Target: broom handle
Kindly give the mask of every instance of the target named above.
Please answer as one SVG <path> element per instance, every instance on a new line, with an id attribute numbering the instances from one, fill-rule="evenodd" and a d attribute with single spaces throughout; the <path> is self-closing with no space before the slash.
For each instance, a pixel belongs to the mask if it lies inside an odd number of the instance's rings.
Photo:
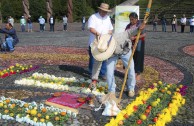
<path id="1" fill-rule="evenodd" d="M 142 31 L 143 30 L 139 29 L 137 35 L 134 46 L 133 47 L 132 53 L 128 62 L 128 66 L 125 72 L 124 80 L 123 83 L 119 98 L 120 100 L 122 97 L 122 96 L 126 82 L 129 69 L 130 69 L 130 65 L 133 58 L 133 56 L 135 52 L 139 39 L 140 35 Z M 149 0 L 148 4 L 144 18 L 143 22 L 146 24 L 148 18 L 150 13 L 151 3 L 152 5 L 152 0 Z"/>

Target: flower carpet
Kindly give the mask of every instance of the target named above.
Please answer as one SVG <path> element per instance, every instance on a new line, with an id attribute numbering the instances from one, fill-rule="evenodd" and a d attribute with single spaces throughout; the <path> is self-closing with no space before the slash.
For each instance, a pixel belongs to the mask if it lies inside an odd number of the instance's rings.
<path id="1" fill-rule="evenodd" d="M 185 53 L 191 56 L 194 56 L 194 45 L 190 45 L 186 46 L 182 49 L 184 53 Z"/>
<path id="2" fill-rule="evenodd" d="M 15 84 L 19 85 L 30 86 L 46 88 L 48 88 L 65 91 L 69 91 L 79 93 L 84 93 L 88 94 L 91 93 L 91 90 L 88 88 L 91 81 L 92 80 L 86 80 L 83 78 L 77 79 L 74 77 L 69 78 L 63 77 L 55 77 L 54 75 L 50 75 L 45 73 L 44 74 L 38 73 L 34 73 L 33 75 L 27 78 L 23 78 L 19 80 L 15 80 Z M 97 95 L 104 95 L 107 90 L 107 88 L 108 86 L 106 82 L 99 82 L 96 91 L 92 91 L 92 94 Z"/>
<path id="3" fill-rule="evenodd" d="M 19 100 L 10 98 L 1 97 L 0 103 L 0 119 L 9 120 L 14 120 L 18 122 L 24 122 L 33 125 L 61 125 L 65 123 L 70 119 L 79 117 L 81 115 L 77 115 L 62 109 L 55 109 L 52 107 L 48 107 L 35 102 L 31 103 L 21 101 L 22 99 L 28 99 L 34 90 L 37 96 L 39 96 L 38 90 L 43 89 L 42 94 L 46 96 L 51 94 L 47 92 L 59 91 L 63 91 L 88 94 L 91 90 L 87 88 L 91 80 L 84 77 L 75 77 L 71 75 L 65 76 L 58 73 L 52 73 L 52 68 L 48 66 L 46 66 L 48 73 L 43 69 L 44 65 L 50 65 L 54 67 L 56 65 L 77 66 L 80 68 L 87 68 L 88 62 L 88 56 L 87 49 L 83 48 L 57 47 L 58 46 L 20 46 L 22 47 L 17 47 L 15 52 L 8 54 L 0 54 L 0 65 L 5 68 L 0 71 L 1 79 L 7 79 L 6 82 L 8 82 L 8 78 L 13 76 L 14 87 L 16 85 L 16 90 L 12 89 L 2 89 L 0 93 L 2 97 L 5 93 L 7 97 L 11 96 L 14 92 L 25 92 L 26 98 L 18 96 Z M 138 92 L 137 97 L 129 102 L 125 103 L 125 108 L 119 113 L 117 117 L 111 119 L 107 126 L 128 125 L 136 125 L 163 126 L 172 121 L 173 117 L 179 114 L 179 110 L 186 100 L 182 94 L 185 93 L 185 87 L 181 85 L 175 85 L 184 79 L 184 73 L 171 63 L 156 57 L 146 55 L 145 58 L 145 70 L 144 70 L 142 83 L 137 83 Z M 92 91 L 92 93 L 96 95 L 104 95 L 107 91 L 107 84 L 103 82 L 100 82 L 96 91 Z M 123 74 L 124 70 L 120 61 L 117 66 L 117 71 Z M 18 86 L 24 89 L 28 87 L 29 93 L 27 93 L 21 89 L 17 90 Z M 82 73 L 78 70 L 74 70 L 78 73 Z M 28 107 L 22 107 L 27 104 L 28 104 Z M 43 112 L 43 107 L 46 111 Z M 158 81 L 158 83 L 152 83 Z"/>
<path id="4" fill-rule="evenodd" d="M 160 80 L 158 83 L 154 83 L 151 87 L 146 90 L 144 90 L 140 91 L 139 96 L 133 101 L 123 110 L 118 114 L 116 118 L 111 119 L 110 123 L 106 124 L 106 126 L 123 126 L 121 125 L 129 126 L 127 125 L 134 126 L 138 125 L 149 126 L 165 126 L 167 123 L 172 121 L 172 117 L 177 115 L 180 107 L 185 104 L 185 100 L 183 96 L 185 95 L 187 87 L 182 85 L 178 86 L 175 84 L 163 84 Z"/>
<path id="5" fill-rule="evenodd" d="M 0 119 L 9 120 L 14 120 L 21 123 L 23 122 L 27 123 L 31 125 L 36 125 L 43 126 L 47 125 L 48 126 L 62 125 L 70 118 L 75 118 L 76 116 L 76 114 L 71 112 L 71 111 L 52 107 L 44 106 L 44 104 L 38 104 L 35 102 L 29 103 L 16 99 L 1 97 L 0 102 Z"/>
<path id="6" fill-rule="evenodd" d="M 47 46 L 19 46 L 21 47 L 16 47 L 16 51 L 13 52 L 15 53 L 9 54 L 1 54 L 0 57 L 0 66 L 10 66 L 16 64 L 16 63 L 25 64 L 32 65 L 30 64 L 37 65 L 43 64 L 46 65 L 72 65 L 82 67 L 87 67 L 88 65 L 88 52 L 86 48 L 79 48 L 67 47 Z M 178 83 L 184 78 L 184 74 L 176 67 L 170 63 L 155 57 L 149 56 L 145 56 L 145 66 L 146 66 L 150 67 L 155 70 L 159 73 L 159 78 L 163 80 L 164 82 L 173 83 Z M 121 70 L 119 71 L 125 71 L 123 70 L 119 69 Z"/>

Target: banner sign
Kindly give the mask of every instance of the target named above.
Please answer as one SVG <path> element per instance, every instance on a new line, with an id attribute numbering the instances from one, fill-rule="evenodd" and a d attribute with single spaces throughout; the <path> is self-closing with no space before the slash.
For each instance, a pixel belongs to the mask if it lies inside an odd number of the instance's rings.
<path id="1" fill-rule="evenodd" d="M 132 12 L 136 12 L 139 18 L 139 6 L 116 6 L 115 19 L 115 33 L 119 33 L 124 31 L 126 26 L 130 23 L 129 18 L 130 13 Z"/>

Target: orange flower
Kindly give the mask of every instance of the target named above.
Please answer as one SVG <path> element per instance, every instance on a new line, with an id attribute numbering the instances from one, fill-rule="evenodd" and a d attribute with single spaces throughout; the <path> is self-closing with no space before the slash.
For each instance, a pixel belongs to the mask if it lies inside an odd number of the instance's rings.
<path id="1" fill-rule="evenodd" d="M 6 99 L 6 102 L 7 104 L 10 103 L 10 99 Z"/>
<path id="2" fill-rule="evenodd" d="M 59 121 L 60 119 L 57 115 L 55 118 L 56 121 Z"/>
<path id="3" fill-rule="evenodd" d="M 10 105 L 12 106 L 13 109 L 16 105 L 17 104 L 15 104 Z"/>
<path id="4" fill-rule="evenodd" d="M 67 115 L 66 114 L 66 112 L 61 112 L 60 114 L 63 116 Z"/>
<path id="5" fill-rule="evenodd" d="M 41 115 L 39 112 L 37 115 L 40 119 Z"/>
<path id="6" fill-rule="evenodd" d="M 4 113 L 8 113 L 10 111 L 6 109 L 5 111 L 4 109 Z"/>
<path id="7" fill-rule="evenodd" d="M 48 110 L 45 108 L 43 108 L 42 111 L 44 113 Z"/>
<path id="8" fill-rule="evenodd" d="M 27 103 L 25 103 L 24 106 L 26 108 L 30 105 Z"/>

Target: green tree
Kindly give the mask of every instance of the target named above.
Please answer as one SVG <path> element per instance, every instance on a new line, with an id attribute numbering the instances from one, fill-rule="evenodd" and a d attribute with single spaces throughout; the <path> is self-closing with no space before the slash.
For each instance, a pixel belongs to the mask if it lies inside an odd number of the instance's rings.
<path id="1" fill-rule="evenodd" d="M 30 12 L 32 20 L 33 21 L 38 22 L 38 18 L 41 16 L 43 16 L 45 19 L 45 21 L 47 16 L 46 13 L 46 1 L 44 0 L 29 0 L 30 8 Z"/>
<path id="2" fill-rule="evenodd" d="M 85 16 L 86 18 L 89 17 L 93 12 L 94 14 L 94 9 L 89 6 L 86 0 L 80 0 L 78 1 L 73 1 L 73 6 L 74 4 L 73 11 L 73 15 L 74 21 L 81 21 L 82 17 Z"/>
<path id="3" fill-rule="evenodd" d="M 23 10 L 22 12 L 22 5 L 21 0 L 14 1 L 12 0 L 1 0 L 1 6 L 2 4 L 1 9 L 3 17 L 3 21 L 6 22 L 7 22 L 7 18 L 8 16 L 12 16 L 15 20 L 15 21 L 18 21 L 15 19 L 17 19 L 21 18 Z"/>
<path id="4" fill-rule="evenodd" d="M 62 20 L 62 17 L 65 15 L 67 15 L 67 0 L 54 0 L 53 3 L 53 15 L 54 15 L 56 19 Z"/>

